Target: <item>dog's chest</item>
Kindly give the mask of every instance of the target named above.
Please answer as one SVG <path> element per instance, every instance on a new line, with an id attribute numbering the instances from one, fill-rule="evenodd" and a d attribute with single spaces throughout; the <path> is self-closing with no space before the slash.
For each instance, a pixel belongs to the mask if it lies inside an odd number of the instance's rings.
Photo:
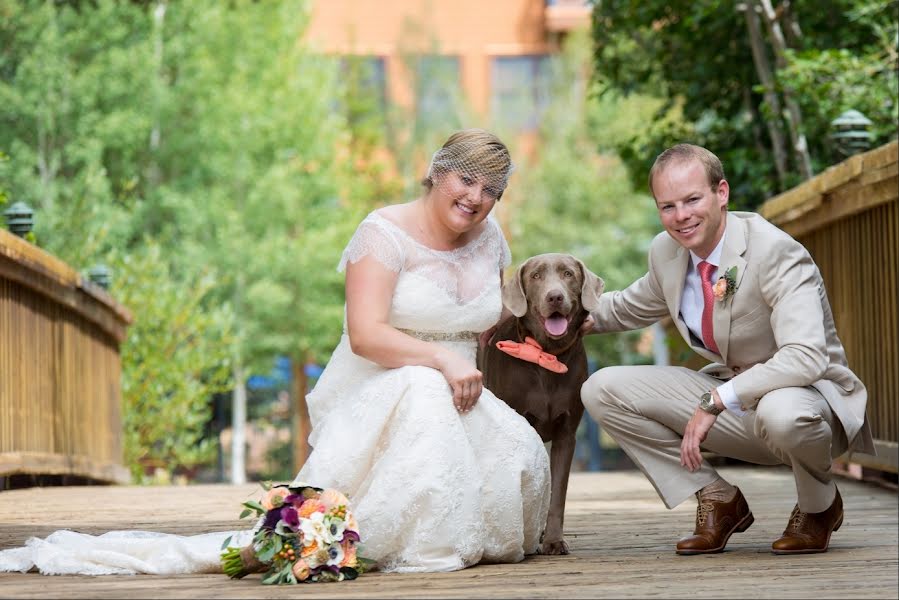
<path id="1" fill-rule="evenodd" d="M 538 431 L 544 426 L 548 426 L 574 413 L 574 408 L 580 407 L 580 388 L 586 378 L 585 358 L 575 356 L 567 373 L 555 373 L 536 364 L 522 361 L 511 356 L 500 359 L 497 371 L 488 375 L 487 387 L 496 395 L 519 413 L 527 418 Z"/>

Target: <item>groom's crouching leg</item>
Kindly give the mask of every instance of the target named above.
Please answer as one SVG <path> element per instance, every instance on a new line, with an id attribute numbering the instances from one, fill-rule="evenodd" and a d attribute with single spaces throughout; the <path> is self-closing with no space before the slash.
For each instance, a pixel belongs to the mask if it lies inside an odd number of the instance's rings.
<path id="1" fill-rule="evenodd" d="M 587 379 L 582 386 L 581 391 L 582 402 L 591 417 L 603 427 L 608 427 L 607 423 L 613 423 L 618 420 L 616 413 L 629 411 L 628 405 L 622 404 L 619 400 L 621 389 L 629 378 L 629 367 L 606 367 L 597 371 Z"/>
<path id="2" fill-rule="evenodd" d="M 660 426 L 643 415 L 638 406 L 642 396 L 635 387 L 646 367 L 620 366 L 601 368 L 587 379 L 581 389 L 581 398 L 587 412 L 600 426 L 605 432 L 611 436 L 644 474 L 652 481 L 652 459 L 648 457 L 659 449 L 643 447 L 646 437 L 646 432 Z"/>
<path id="3" fill-rule="evenodd" d="M 652 484 L 667 507 L 673 508 L 702 488 L 718 479 L 717 473 L 705 462 L 699 471 L 691 473 L 680 465 L 681 431 L 693 413 L 698 395 L 690 386 L 696 374 L 682 368 L 641 365 L 607 367 L 596 372 L 582 385 L 581 396 L 587 412 L 615 441 Z"/>

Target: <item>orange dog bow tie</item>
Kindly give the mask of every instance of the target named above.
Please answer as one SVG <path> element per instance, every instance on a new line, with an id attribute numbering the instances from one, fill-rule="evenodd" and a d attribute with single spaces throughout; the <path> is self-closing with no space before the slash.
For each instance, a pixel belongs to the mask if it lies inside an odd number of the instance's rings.
<path id="1" fill-rule="evenodd" d="M 535 363 L 548 370 L 561 374 L 567 372 L 568 368 L 564 363 L 560 362 L 556 356 L 543 351 L 542 348 L 536 340 L 528 336 L 523 343 L 511 341 L 500 341 L 496 343 L 496 347 L 500 350 L 510 355 L 529 362 Z"/>

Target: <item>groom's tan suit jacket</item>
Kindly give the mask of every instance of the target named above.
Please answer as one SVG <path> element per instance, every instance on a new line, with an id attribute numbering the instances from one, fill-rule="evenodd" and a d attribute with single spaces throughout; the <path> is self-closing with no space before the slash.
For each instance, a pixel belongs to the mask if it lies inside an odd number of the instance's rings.
<path id="1" fill-rule="evenodd" d="M 655 238 L 649 251 L 649 272 L 626 289 L 603 294 L 594 316 L 598 332 L 631 330 L 649 325 L 670 314 L 679 332 L 694 351 L 712 362 L 700 371 L 720 379 L 731 379 L 737 396 L 745 409 L 752 410 L 767 393 L 780 388 L 812 386 L 821 393 L 842 425 L 852 450 L 874 454 L 873 440 L 865 417 L 867 394 L 865 386 L 848 367 L 844 350 L 836 332 L 833 317 L 820 272 L 805 247 L 755 213 L 728 212 L 718 276 L 736 266 L 736 291 L 725 300 L 716 300 L 713 312 L 714 337 L 721 355 L 708 350 L 689 330 L 680 315 L 681 298 L 691 254 L 664 232 Z"/>

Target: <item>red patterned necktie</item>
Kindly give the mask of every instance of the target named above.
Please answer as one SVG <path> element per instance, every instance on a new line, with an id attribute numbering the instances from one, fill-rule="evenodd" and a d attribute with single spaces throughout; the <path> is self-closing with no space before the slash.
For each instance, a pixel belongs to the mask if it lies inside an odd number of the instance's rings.
<path id="1" fill-rule="evenodd" d="M 700 261 L 697 266 L 701 277 L 704 302 L 704 306 L 702 314 L 702 336 L 704 345 L 717 354 L 719 351 L 714 339 L 713 332 L 713 317 L 714 297 L 711 279 L 711 275 L 716 266 L 704 261 Z"/>

